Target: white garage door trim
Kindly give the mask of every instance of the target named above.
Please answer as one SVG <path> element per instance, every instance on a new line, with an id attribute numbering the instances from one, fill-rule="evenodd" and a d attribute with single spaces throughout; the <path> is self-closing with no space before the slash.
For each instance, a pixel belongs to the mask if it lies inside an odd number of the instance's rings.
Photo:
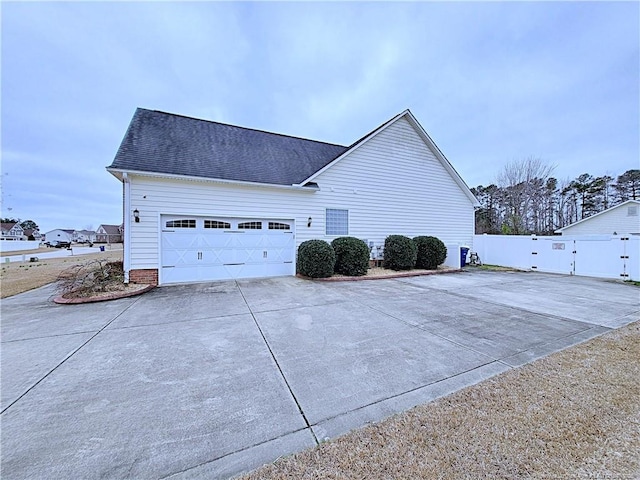
<path id="1" fill-rule="evenodd" d="M 295 221 L 290 219 L 209 217 L 185 215 L 160 215 L 160 253 L 159 284 L 167 284 L 294 275 L 295 271 Z"/>

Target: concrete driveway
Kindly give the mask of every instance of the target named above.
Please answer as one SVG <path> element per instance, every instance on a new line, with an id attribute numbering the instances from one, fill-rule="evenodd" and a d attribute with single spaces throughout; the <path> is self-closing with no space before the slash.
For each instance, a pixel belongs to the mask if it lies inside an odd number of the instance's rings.
<path id="1" fill-rule="evenodd" d="M 640 291 L 632 286 L 594 279 L 532 273 L 475 272 L 375 281 L 327 283 L 305 281 L 291 277 L 158 288 L 140 297 L 77 306 L 57 305 L 49 301 L 51 286 L 2 300 L 1 332 L 2 478 L 226 478 L 413 406 L 423 403 L 631 322 L 640 318 Z"/>

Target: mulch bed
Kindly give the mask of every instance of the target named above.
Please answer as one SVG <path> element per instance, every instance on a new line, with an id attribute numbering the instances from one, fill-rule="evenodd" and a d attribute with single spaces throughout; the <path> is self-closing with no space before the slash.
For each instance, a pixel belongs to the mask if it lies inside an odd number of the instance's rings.
<path id="1" fill-rule="evenodd" d="M 390 270 L 379 267 L 370 268 L 365 276 L 348 276 L 337 274 L 327 278 L 311 278 L 300 274 L 296 274 L 297 277 L 308 280 L 331 282 L 342 281 L 355 281 L 368 280 L 387 279 L 419 276 L 462 272 L 463 270 L 458 268 L 446 267 L 441 266 L 436 270 L 429 270 L 417 269 L 406 271 L 398 271 Z"/>
<path id="2" fill-rule="evenodd" d="M 155 285 L 139 284 L 127 284 L 122 289 L 103 292 L 98 292 L 88 296 L 74 296 L 73 293 L 60 295 L 53 298 L 53 302 L 60 304 L 80 304 L 107 301 L 135 296 L 145 293 L 155 288 Z"/>

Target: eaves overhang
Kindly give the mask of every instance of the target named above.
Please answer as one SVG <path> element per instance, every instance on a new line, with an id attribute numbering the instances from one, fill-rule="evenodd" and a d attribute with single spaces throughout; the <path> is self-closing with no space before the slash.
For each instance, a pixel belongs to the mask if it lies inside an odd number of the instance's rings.
<path id="1" fill-rule="evenodd" d="M 132 175 L 143 177 L 189 181 L 205 183 L 210 183 L 250 187 L 265 188 L 311 192 L 319 191 L 319 186 L 313 182 L 308 182 L 303 185 L 286 185 L 262 183 L 213 178 L 172 174 L 152 172 L 106 167 L 106 170 L 119 180 L 125 182 L 126 178 Z"/>

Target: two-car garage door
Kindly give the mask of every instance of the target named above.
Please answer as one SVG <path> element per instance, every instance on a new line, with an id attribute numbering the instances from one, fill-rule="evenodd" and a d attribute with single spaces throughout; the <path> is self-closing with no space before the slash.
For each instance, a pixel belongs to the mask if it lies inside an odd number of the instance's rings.
<path id="1" fill-rule="evenodd" d="M 295 253 L 294 220 L 229 218 L 178 216 L 161 216 L 161 284 L 186 282 L 291 275 L 295 274 L 294 257 Z"/>

